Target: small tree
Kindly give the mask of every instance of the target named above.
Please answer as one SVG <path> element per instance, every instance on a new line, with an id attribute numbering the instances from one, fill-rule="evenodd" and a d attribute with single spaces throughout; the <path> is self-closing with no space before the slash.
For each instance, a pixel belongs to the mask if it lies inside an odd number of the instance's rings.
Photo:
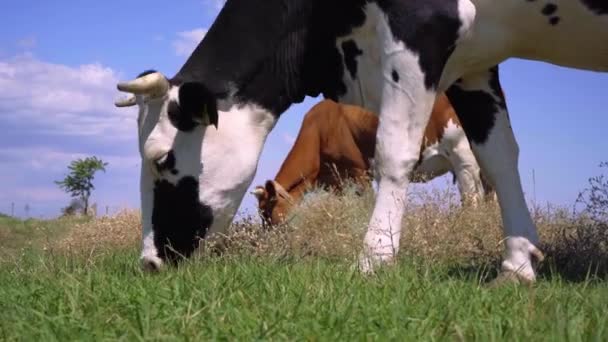
<path id="1" fill-rule="evenodd" d="M 589 178 L 588 183 L 589 184 L 588 188 L 581 192 L 576 200 L 576 204 L 583 204 L 584 208 L 583 212 L 587 213 L 590 217 L 593 220 L 597 223 L 608 225 L 608 174 L 604 173 L 597 176 Z M 608 162 L 603 162 L 598 165 L 602 168 L 608 169 Z"/>
<path id="2" fill-rule="evenodd" d="M 83 159 L 79 159 L 72 161 L 68 168 L 71 172 L 61 181 L 54 181 L 63 190 L 71 195 L 72 197 L 80 199 L 84 205 L 83 211 L 84 215 L 88 214 L 89 200 L 91 193 L 94 189 L 94 185 L 92 183 L 94 176 L 97 171 L 101 171 L 105 172 L 105 168 L 108 164 L 94 156 Z"/>

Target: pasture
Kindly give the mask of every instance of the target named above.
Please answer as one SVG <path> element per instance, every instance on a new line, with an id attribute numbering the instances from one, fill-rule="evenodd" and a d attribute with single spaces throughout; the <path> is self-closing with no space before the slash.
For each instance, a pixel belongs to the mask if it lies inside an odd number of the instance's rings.
<path id="1" fill-rule="evenodd" d="M 405 224 L 410 228 L 404 235 L 398 265 L 380 270 L 375 276 L 360 275 L 353 266 L 372 205 L 373 194 L 369 191 L 360 197 L 352 192 L 341 198 L 322 192 L 309 196 L 287 224 L 271 230 L 262 228 L 256 219 L 242 219 L 234 224 L 220 256 L 207 252 L 172 269 L 156 274 L 144 274 L 137 266 L 140 223 L 138 212 L 124 212 L 114 217 L 91 220 L 21 221 L 3 218 L 0 224 L 2 250 L 6 252 L 9 240 L 12 253 L 2 253 L 0 272 L 0 339 L 5 340 L 419 340 L 499 340 L 604 341 L 608 339 L 608 283 L 608 232 L 582 215 L 573 214 L 569 208 L 535 207 L 533 213 L 543 240 L 546 259 L 539 267 L 539 282 L 533 287 L 507 285 L 493 288 L 488 282 L 497 272 L 501 248 L 499 211 L 493 204 L 466 211 L 458 207 L 458 194 L 451 190 L 413 191 Z"/>

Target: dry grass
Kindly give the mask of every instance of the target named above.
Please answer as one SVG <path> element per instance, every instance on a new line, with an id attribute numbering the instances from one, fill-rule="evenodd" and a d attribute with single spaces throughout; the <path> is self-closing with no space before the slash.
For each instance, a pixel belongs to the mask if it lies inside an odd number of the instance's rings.
<path id="1" fill-rule="evenodd" d="M 400 257 L 414 257 L 430 262 L 439 262 L 461 265 L 461 270 L 476 272 L 484 269 L 494 273 L 498 267 L 503 249 L 500 211 L 497 204 L 485 203 L 476 208 L 461 208 L 458 194 L 453 188 L 446 190 L 418 190 L 411 192 L 401 240 Z M 333 258 L 352 259 L 361 248 L 362 240 L 373 206 L 373 193 L 369 191 L 360 196 L 356 196 L 353 189 L 340 197 L 320 191 L 313 194 L 293 212 L 288 223 L 269 230 L 260 226 L 256 217 L 236 224 L 227 239 L 227 252 L 240 254 L 271 255 L 300 258 L 310 256 Z M 568 208 L 546 206 L 532 208 L 533 217 L 538 227 L 546 260 L 540 267 L 540 272 L 545 275 L 558 273 L 565 279 L 581 281 L 591 275 L 602 278 L 608 277 L 608 230 L 606 226 L 593 221 L 584 215 L 575 214 Z"/>
<path id="2" fill-rule="evenodd" d="M 92 251 L 98 253 L 110 252 L 114 249 L 131 248 L 138 248 L 141 236 L 141 217 L 139 211 L 127 210 L 123 210 L 111 217 L 105 217 L 74 225 L 66 235 L 66 236 L 55 243 L 46 246 L 47 249 L 53 249 L 60 252 L 84 252 L 91 253 Z"/>
<path id="3" fill-rule="evenodd" d="M 339 196 L 323 191 L 316 191 L 306 197 L 305 201 L 293 211 L 288 223 L 268 229 L 262 226 L 258 217 L 249 217 L 234 223 L 230 232 L 223 240 L 223 252 L 229 255 L 272 256 L 288 258 L 320 257 L 324 258 L 353 260 L 362 246 L 362 240 L 373 206 L 373 194 L 371 190 L 358 195 L 352 187 L 347 187 L 344 196 Z M 411 192 L 401 242 L 400 257 L 414 257 L 430 262 L 443 262 L 462 266 L 461 270 L 477 272 L 481 269 L 487 269 L 493 272 L 497 269 L 502 251 L 502 229 L 499 210 L 496 204 L 483 204 L 477 208 L 462 208 L 459 203 L 459 195 L 453 187 L 446 190 L 415 190 Z M 576 280 L 586 279 L 589 272 L 600 278 L 608 277 L 608 228 L 582 215 L 576 215 L 568 208 L 551 207 L 537 208 L 531 210 L 541 236 L 542 249 L 548 259 L 540 267 L 541 274 L 560 273 L 565 279 Z M 48 247 L 60 251 L 105 253 L 115 248 L 139 248 L 140 230 L 140 217 L 138 212 L 125 211 L 111 218 L 105 218 L 78 224 L 59 242 Z"/>

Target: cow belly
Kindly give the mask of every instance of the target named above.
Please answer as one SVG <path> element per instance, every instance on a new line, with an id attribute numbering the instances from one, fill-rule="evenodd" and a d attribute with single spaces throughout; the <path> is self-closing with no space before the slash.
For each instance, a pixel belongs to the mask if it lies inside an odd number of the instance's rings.
<path id="1" fill-rule="evenodd" d="M 508 57 L 517 57 L 526 59 L 537 60 L 567 67 L 599 71 L 608 71 L 608 12 L 601 12 L 588 6 L 589 0 L 554 0 L 550 2 L 527 2 L 521 1 L 516 7 L 508 1 L 477 1 L 481 7 L 478 11 L 479 25 L 476 32 L 492 32 L 508 42 Z M 607 8 L 605 4 L 599 7 Z M 493 28 L 490 31 L 485 28 Z"/>
<path id="2" fill-rule="evenodd" d="M 594 71 L 608 71 L 608 14 L 599 15 L 588 9 L 581 0 L 553 0 L 550 5 L 537 1 L 519 1 L 516 5 L 511 1 L 499 0 L 472 0 L 478 10 L 472 34 L 461 40 L 446 65 L 438 89 L 442 92 L 455 81 L 464 75 L 479 72 L 483 72 L 509 58 L 513 57 L 541 61 L 561 66 Z"/>
<path id="3" fill-rule="evenodd" d="M 519 40 L 518 48 L 513 55 L 515 57 L 543 61 L 562 66 L 567 67 L 597 71 L 608 71 L 608 15 L 597 16 L 588 14 L 584 15 L 574 9 L 566 12 L 568 6 L 556 4 L 557 9 L 551 18 L 560 21 L 555 25 L 550 25 L 545 22 L 537 26 L 533 32 L 523 31 L 518 34 Z M 560 11 L 562 16 L 559 16 Z"/>
<path id="4" fill-rule="evenodd" d="M 418 183 L 425 182 L 429 181 L 434 178 L 442 175 L 450 171 L 450 165 L 448 160 L 443 156 L 439 154 L 424 157 L 421 163 L 415 169 L 411 177 L 413 182 Z"/>

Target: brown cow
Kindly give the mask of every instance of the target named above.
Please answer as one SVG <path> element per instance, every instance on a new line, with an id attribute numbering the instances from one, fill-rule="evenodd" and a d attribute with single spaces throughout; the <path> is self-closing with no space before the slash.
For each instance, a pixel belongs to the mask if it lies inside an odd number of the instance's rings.
<path id="1" fill-rule="evenodd" d="M 257 186 L 253 192 L 257 199 L 260 212 L 264 220 L 272 224 L 276 224 L 282 222 L 290 208 L 299 202 L 307 190 L 316 186 L 333 188 L 339 191 L 343 180 L 350 179 L 360 184 L 369 184 L 370 180 L 369 173 L 375 149 L 378 120 L 377 115 L 360 107 L 337 103 L 330 100 L 323 100 L 312 108 L 305 116 L 297 138 L 274 180 L 268 180 L 264 186 Z M 494 192 L 481 176 L 479 167 L 455 112 L 447 97 L 443 94 L 436 99 L 430 120 L 427 126 L 420 154 L 420 160 L 410 179 L 414 182 L 424 182 L 449 172 L 455 176 L 463 202 L 476 203 L 484 194 L 490 198 Z"/>

